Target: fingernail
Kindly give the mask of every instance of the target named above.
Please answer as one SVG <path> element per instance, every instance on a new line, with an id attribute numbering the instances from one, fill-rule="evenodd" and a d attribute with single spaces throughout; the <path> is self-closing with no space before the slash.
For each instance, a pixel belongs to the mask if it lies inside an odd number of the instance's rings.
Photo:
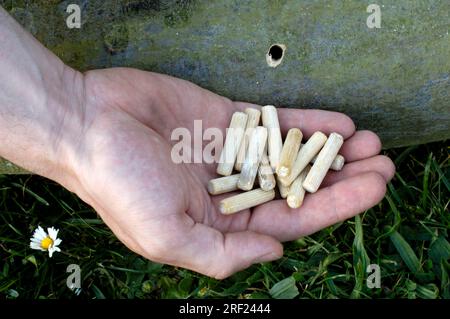
<path id="1" fill-rule="evenodd" d="M 267 262 L 279 259 L 283 256 L 281 256 L 273 252 L 271 252 L 260 256 L 254 260 L 254 263 L 260 263 Z"/>

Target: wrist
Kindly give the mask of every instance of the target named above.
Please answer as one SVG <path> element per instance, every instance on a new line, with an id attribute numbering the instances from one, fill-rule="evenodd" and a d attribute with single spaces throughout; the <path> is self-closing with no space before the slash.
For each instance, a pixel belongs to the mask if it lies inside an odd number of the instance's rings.
<path id="1" fill-rule="evenodd" d="M 43 139 L 46 146 L 43 153 L 45 172 L 40 172 L 40 174 L 57 181 L 65 186 L 75 178 L 75 160 L 82 143 L 84 127 L 87 114 L 85 99 L 84 84 L 84 75 L 81 73 L 67 66 L 63 66 L 59 84 L 48 88 L 47 93 L 47 104 L 46 108 L 50 114 L 47 114 L 46 118 L 49 122 L 42 126 L 45 132 Z"/>
<path id="2" fill-rule="evenodd" d="M 84 116 L 84 75 L 66 66 L 63 62 L 44 47 L 3 10 L 0 5 L 0 140 L 0 156 L 32 172 L 63 182 L 65 177 L 71 175 L 70 159 L 78 141 L 83 124 Z"/>
<path id="3" fill-rule="evenodd" d="M 5 142 L 0 144 L 0 156 L 24 168 L 29 171 L 52 179 L 64 184 L 73 176 L 72 161 L 73 155 L 80 141 L 84 115 L 84 75 L 66 66 L 61 62 L 53 66 L 52 76 L 33 74 L 29 77 L 36 78 L 42 77 L 42 81 L 27 81 L 24 90 L 20 81 L 9 90 L 7 95 L 0 98 L 0 135 Z"/>

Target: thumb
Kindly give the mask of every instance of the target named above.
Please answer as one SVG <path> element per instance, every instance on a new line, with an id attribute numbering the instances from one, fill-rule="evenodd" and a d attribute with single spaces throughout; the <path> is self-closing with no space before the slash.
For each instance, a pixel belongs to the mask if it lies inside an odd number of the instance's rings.
<path id="1" fill-rule="evenodd" d="M 184 238 L 186 241 L 178 253 L 179 256 L 178 261 L 182 262 L 179 266 L 185 267 L 218 279 L 223 279 L 256 263 L 267 262 L 281 258 L 283 254 L 283 248 L 280 242 L 269 236 L 250 231 L 246 231 L 223 234 L 217 230 L 202 224 L 197 223 L 191 227 Z"/>

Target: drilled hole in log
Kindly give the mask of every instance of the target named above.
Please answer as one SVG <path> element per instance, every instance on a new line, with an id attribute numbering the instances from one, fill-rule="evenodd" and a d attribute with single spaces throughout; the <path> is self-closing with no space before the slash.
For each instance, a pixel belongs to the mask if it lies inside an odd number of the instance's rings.
<path id="1" fill-rule="evenodd" d="M 273 44 L 270 48 L 266 56 L 266 60 L 268 65 L 271 67 L 275 67 L 279 65 L 282 62 L 286 48 L 286 46 L 282 44 Z"/>

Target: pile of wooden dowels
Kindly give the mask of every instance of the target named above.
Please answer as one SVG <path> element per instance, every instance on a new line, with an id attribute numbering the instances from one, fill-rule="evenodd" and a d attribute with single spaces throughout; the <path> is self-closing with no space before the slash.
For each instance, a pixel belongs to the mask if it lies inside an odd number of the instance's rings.
<path id="1" fill-rule="evenodd" d="M 287 199 L 287 204 L 292 208 L 297 208 L 301 206 L 306 192 L 313 193 L 318 190 L 329 169 L 341 170 L 345 161 L 344 156 L 337 154 L 343 143 L 343 137 L 336 133 L 332 133 L 327 137 L 323 132 L 316 132 L 302 145 L 303 134 L 299 128 L 291 128 L 288 132 L 283 145 L 277 111 L 274 106 L 268 105 L 259 110 L 248 107 L 244 112 L 234 112 L 227 133 L 217 169 L 217 174 L 225 176 L 208 181 L 208 190 L 211 195 L 216 195 L 239 190 L 246 191 L 237 195 L 221 200 L 219 207 L 222 214 L 231 214 L 265 203 L 275 198 L 275 189 L 277 185 L 281 197 Z M 258 125 L 262 117 L 262 126 Z M 259 188 L 253 189 L 257 183 Z M 233 175 L 233 171 L 239 172 Z"/>

